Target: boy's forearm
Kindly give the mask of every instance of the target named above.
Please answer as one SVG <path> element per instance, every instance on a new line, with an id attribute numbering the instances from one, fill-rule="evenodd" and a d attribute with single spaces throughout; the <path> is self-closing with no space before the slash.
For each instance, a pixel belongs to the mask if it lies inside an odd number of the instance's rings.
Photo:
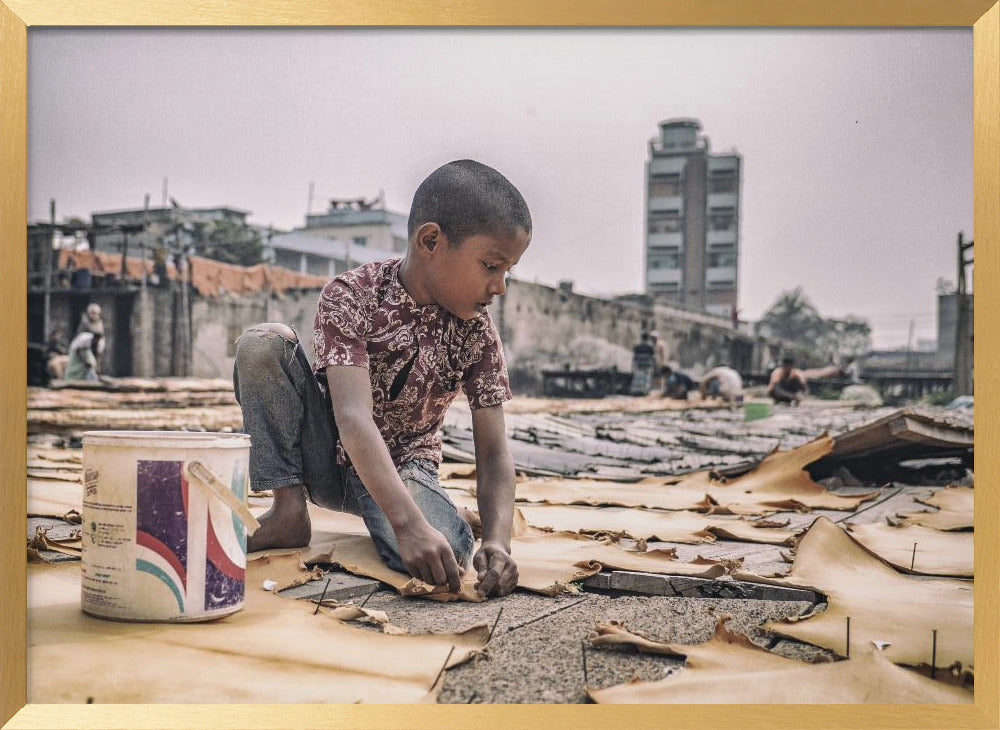
<path id="1" fill-rule="evenodd" d="M 337 420 L 340 439 L 362 482 L 386 516 L 395 532 L 423 516 L 396 470 L 384 441 L 373 420 L 369 417 L 343 418 Z"/>
<path id="2" fill-rule="evenodd" d="M 483 531 L 483 542 L 499 542 L 509 551 L 513 518 L 515 488 L 515 473 L 513 461 L 508 451 L 497 455 L 477 460 L 477 499 Z"/>

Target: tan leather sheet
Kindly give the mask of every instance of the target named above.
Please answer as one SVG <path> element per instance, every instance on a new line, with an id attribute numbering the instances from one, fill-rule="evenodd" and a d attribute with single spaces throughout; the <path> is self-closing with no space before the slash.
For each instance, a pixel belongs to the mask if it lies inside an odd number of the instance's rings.
<path id="1" fill-rule="evenodd" d="M 693 544 L 714 542 L 717 538 L 780 545 L 793 545 L 796 533 L 766 521 L 756 528 L 755 523 L 737 517 L 711 516 L 693 512 L 678 511 L 666 512 L 634 508 L 543 505 L 520 505 L 520 509 L 528 523 L 534 526 L 562 531 L 617 535 L 640 539 Z"/>
<path id="2" fill-rule="evenodd" d="M 905 573 L 971 578 L 974 574 L 974 534 L 969 532 L 943 531 L 917 525 L 895 526 L 879 522 L 879 524 L 853 525 L 849 528 L 850 534 L 864 546 Z"/>
<path id="3" fill-rule="evenodd" d="M 677 560 L 674 550 L 627 551 L 617 546 L 575 534 L 543 531 L 529 526 L 521 518 L 516 520 L 512 544 L 512 555 L 517 562 L 519 575 L 518 587 L 547 595 L 556 595 L 577 590 L 570 583 L 597 573 L 604 567 L 617 569 L 702 577 L 718 577 L 726 572 L 719 561 L 700 560 L 685 562 Z M 477 574 L 470 568 L 463 579 L 463 588 L 459 594 L 450 593 L 445 586 L 435 587 L 388 568 L 378 556 L 360 518 L 350 515 L 311 508 L 313 519 L 313 539 L 305 559 L 310 562 L 323 560 L 340 564 L 348 571 L 377 579 L 392 586 L 403 595 L 425 597 L 443 601 L 456 600 L 479 601 L 484 599 L 473 589 Z"/>
<path id="4" fill-rule="evenodd" d="M 974 697 L 970 691 L 935 681 L 892 664 L 872 645 L 857 648 L 850 660 L 817 664 L 808 664 L 773 654 L 755 645 L 744 635 L 726 630 L 722 620 L 710 641 L 699 645 L 671 645 L 630 633 L 621 626 L 599 625 L 589 640 L 595 646 L 635 645 L 640 651 L 687 657 L 685 666 L 680 672 L 655 682 L 633 682 L 601 689 L 586 689 L 596 703 L 622 704 L 667 703 L 694 704 L 786 704 L 927 703 L 940 704 L 971 703 Z"/>
<path id="5" fill-rule="evenodd" d="M 71 511 L 81 512 L 82 508 L 83 496 L 83 485 L 78 482 L 74 483 L 68 482 L 29 478 L 27 482 L 27 515 L 32 516 L 47 516 L 59 518 Z"/>
<path id="6" fill-rule="evenodd" d="M 846 617 L 851 617 L 851 652 L 871 642 L 889 642 L 884 655 L 892 662 L 911 666 L 930 665 L 932 658 L 932 630 L 937 629 L 937 667 L 947 667 L 957 662 L 970 672 L 974 662 L 973 617 L 973 582 L 949 578 L 931 578 L 904 575 L 868 550 L 829 520 L 821 517 L 816 520 L 799 542 L 791 571 L 785 578 L 766 578 L 742 572 L 734 573 L 736 579 L 807 588 L 825 594 L 828 599 L 827 608 L 800 619 L 764 624 L 767 630 L 826 648 L 845 655 Z"/>
<path id="7" fill-rule="evenodd" d="M 432 686 L 453 647 L 449 667 L 465 661 L 485 645 L 489 630 L 484 624 L 458 634 L 392 635 L 356 628 L 324 614 L 338 611 L 324 608 L 314 616 L 314 604 L 280 597 L 252 587 L 261 585 L 268 571 L 248 562 L 246 606 L 243 610 L 217 621 L 191 624 L 153 624 L 107 621 L 87 616 L 80 611 L 79 564 L 52 566 L 29 565 L 28 689 L 30 702 L 131 702 L 195 703 L 212 702 L 275 703 L 434 702 L 437 688 Z"/>
<path id="8" fill-rule="evenodd" d="M 804 467 L 831 452 L 833 445 L 833 439 L 825 434 L 819 438 L 788 451 L 775 451 L 763 459 L 754 470 L 733 480 L 711 486 L 708 491 L 709 498 L 718 506 L 713 510 L 720 513 L 759 514 L 763 511 L 820 509 L 853 511 L 863 502 L 874 498 L 879 493 L 875 491 L 850 497 L 838 496 L 812 480 Z"/>
<path id="9" fill-rule="evenodd" d="M 741 514 L 756 515 L 788 510 L 805 511 L 812 509 L 855 510 L 860 503 L 876 497 L 876 491 L 850 497 L 836 495 L 811 479 L 804 467 L 831 452 L 833 440 L 826 435 L 789 451 L 774 451 L 762 460 L 751 472 L 730 481 L 720 479 L 707 469 L 680 478 L 648 478 L 635 483 L 625 483 L 593 480 L 535 479 L 518 482 L 515 495 L 518 501 L 554 504 L 576 504 L 705 511 L 722 514 Z M 471 481 L 451 478 L 444 482 L 447 487 L 468 489 L 473 494 L 476 486 Z"/>
<path id="10" fill-rule="evenodd" d="M 684 511 L 657 511 L 633 508 L 598 507 L 540 504 L 519 504 L 517 508 L 530 526 L 564 532 L 604 535 L 690 544 L 710 543 L 718 539 L 724 539 L 782 545 L 793 545 L 796 532 L 784 529 L 784 524 L 765 520 L 751 522 L 741 517 L 709 515 Z M 463 490 L 448 489 L 449 496 L 457 506 L 474 512 L 477 507 L 475 498 Z"/>
<path id="11" fill-rule="evenodd" d="M 937 530 L 950 531 L 972 530 L 974 526 L 974 488 L 948 486 L 926 499 L 918 499 L 921 503 L 938 508 L 937 511 L 921 511 L 899 515 L 900 521 L 907 525 L 919 525 Z"/>

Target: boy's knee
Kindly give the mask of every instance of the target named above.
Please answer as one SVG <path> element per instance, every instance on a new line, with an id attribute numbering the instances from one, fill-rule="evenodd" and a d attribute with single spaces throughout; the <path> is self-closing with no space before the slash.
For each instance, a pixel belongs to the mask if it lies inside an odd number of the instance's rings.
<path id="1" fill-rule="evenodd" d="M 461 565 L 466 566 L 470 563 L 475 542 L 471 527 L 461 516 L 456 514 L 457 519 L 451 521 L 445 526 L 438 528 L 448 541 L 456 557 L 457 562 Z"/>
<path id="2" fill-rule="evenodd" d="M 298 339 L 295 333 L 289 326 L 282 323 L 274 322 L 266 322 L 253 325 L 243 332 L 244 335 L 254 333 L 268 337 L 273 337 L 277 335 L 292 343 L 297 343 Z"/>
<path id="3" fill-rule="evenodd" d="M 293 330 L 286 325 L 278 323 L 263 323 L 251 327 L 245 330 L 237 340 L 235 356 L 235 367 L 237 371 L 258 372 L 264 369 L 284 352 L 286 344 L 297 344 L 298 340 Z"/>

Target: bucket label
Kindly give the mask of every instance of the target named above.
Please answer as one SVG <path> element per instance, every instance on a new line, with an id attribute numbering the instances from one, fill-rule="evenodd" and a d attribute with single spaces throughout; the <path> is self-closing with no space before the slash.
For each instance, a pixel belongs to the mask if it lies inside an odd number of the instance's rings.
<path id="1" fill-rule="evenodd" d="M 181 468 L 183 462 L 171 461 L 140 461 L 137 470 L 136 548 L 136 570 L 148 573 L 160 581 L 167 590 L 171 591 L 177 603 L 179 613 L 184 613 L 187 588 L 188 532 L 188 485 Z"/>
<path id="2" fill-rule="evenodd" d="M 210 500 L 206 553 L 205 598 L 204 610 L 208 611 L 238 604 L 244 600 L 246 537 L 244 526 L 230 509 L 216 500 Z M 244 499 L 245 474 L 241 465 L 237 465 L 232 474 L 230 489 L 240 501 Z"/>

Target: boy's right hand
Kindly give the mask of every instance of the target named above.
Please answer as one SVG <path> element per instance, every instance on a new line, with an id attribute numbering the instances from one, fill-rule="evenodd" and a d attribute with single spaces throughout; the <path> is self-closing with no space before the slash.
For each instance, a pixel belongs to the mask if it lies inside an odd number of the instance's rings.
<path id="1" fill-rule="evenodd" d="M 447 584 L 452 592 L 458 592 L 461 587 L 461 576 L 464 571 L 459 567 L 451 547 L 444 535 L 424 519 L 396 531 L 400 558 L 410 574 L 426 583 L 437 586 Z"/>

